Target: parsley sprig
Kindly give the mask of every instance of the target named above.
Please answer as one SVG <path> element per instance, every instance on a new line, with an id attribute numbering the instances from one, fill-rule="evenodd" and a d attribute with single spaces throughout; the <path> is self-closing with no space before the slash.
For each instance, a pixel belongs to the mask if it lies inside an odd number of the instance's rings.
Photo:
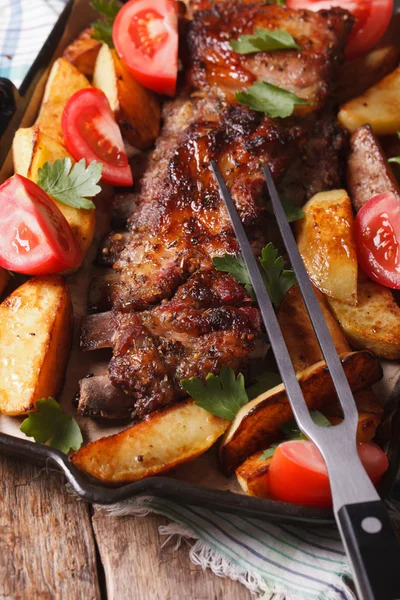
<path id="1" fill-rule="evenodd" d="M 183 388 L 191 397 L 195 399 L 195 404 L 217 416 L 228 420 L 233 421 L 237 413 L 249 400 L 245 388 L 244 378 L 241 373 L 236 377 L 233 370 L 223 365 L 219 375 L 208 374 L 204 382 L 198 377 L 182 380 L 181 384 Z"/>
<path id="2" fill-rule="evenodd" d="M 21 425 L 19 429 L 29 437 L 33 437 L 37 443 L 46 443 L 66 454 L 71 450 L 77 450 L 81 447 L 83 440 L 81 431 L 78 425 L 72 416 L 66 414 L 57 401 L 50 396 L 48 399 L 42 399 L 37 401 L 37 412 L 31 412 Z"/>
<path id="3" fill-rule="evenodd" d="M 278 308 L 282 299 L 286 293 L 292 286 L 296 284 L 296 279 L 293 271 L 285 269 L 285 262 L 271 242 L 262 251 L 260 259 L 260 264 L 265 285 L 273 305 Z M 221 271 L 231 274 L 239 283 L 243 284 L 251 297 L 255 300 L 255 296 L 247 269 L 241 256 L 234 256 L 226 254 L 223 257 L 213 257 L 213 263 L 217 271 Z"/>
<path id="4" fill-rule="evenodd" d="M 281 425 L 280 429 L 283 434 L 287 440 L 306 440 L 308 439 L 300 430 L 295 419 L 294 419 L 289 422 Z M 322 427 L 330 427 L 331 425 L 330 421 L 319 411 L 310 411 L 310 415 L 315 424 Z M 281 443 L 277 443 L 271 445 L 259 458 L 259 460 L 265 460 L 271 458 L 280 444 Z"/>
<path id="5" fill-rule="evenodd" d="M 231 40 L 230 44 L 233 50 L 240 54 L 247 54 L 256 53 L 262 51 L 270 51 L 294 49 L 300 49 L 300 46 L 296 42 L 291 34 L 285 30 L 273 30 L 256 28 L 253 34 L 239 36 L 238 40 Z"/>
<path id="6" fill-rule="evenodd" d="M 245 91 L 235 93 L 239 103 L 247 106 L 255 111 L 262 112 L 272 118 L 285 118 L 292 115 L 296 106 L 303 106 L 311 104 L 290 92 L 267 82 L 257 82 Z"/>
<path id="7" fill-rule="evenodd" d="M 114 0 L 93 0 L 91 6 L 103 17 L 92 24 L 93 32 L 91 36 L 92 38 L 107 44 L 110 48 L 114 48 L 112 36 L 112 29 L 114 21 L 121 7 L 119 3 Z"/>
<path id="8" fill-rule="evenodd" d="M 279 375 L 271 372 L 265 373 L 257 379 L 256 383 L 246 390 L 244 377 L 241 373 L 236 377 L 233 370 L 223 365 L 219 374 L 220 375 L 208 374 L 204 382 L 198 377 L 182 380 L 181 384 L 184 390 L 195 400 L 195 404 L 215 415 L 233 422 L 239 410 L 252 399 L 269 389 L 273 388 L 280 383 Z"/>
<path id="9" fill-rule="evenodd" d="M 85 158 L 72 166 L 72 162 L 70 158 L 63 159 L 58 159 L 53 163 L 47 162 L 39 169 L 36 183 L 51 196 L 57 200 L 69 206 L 76 208 L 91 209 L 95 208 L 95 204 L 87 198 L 96 196 L 101 191 L 101 187 L 96 184 L 101 179 L 102 167 L 101 163 L 93 161 L 86 167 Z"/>

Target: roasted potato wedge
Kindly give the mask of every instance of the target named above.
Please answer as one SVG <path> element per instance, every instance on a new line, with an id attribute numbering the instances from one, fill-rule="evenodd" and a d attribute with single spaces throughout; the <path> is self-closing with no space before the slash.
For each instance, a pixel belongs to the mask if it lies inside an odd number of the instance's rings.
<path id="1" fill-rule="evenodd" d="M 388 75 L 361 95 L 346 103 L 342 106 L 338 116 L 339 122 L 353 133 L 358 127 L 368 123 L 377 136 L 394 134 L 400 130 L 400 66 L 397 69 Z"/>
<path id="2" fill-rule="evenodd" d="M 263 450 L 256 453 L 249 458 L 241 465 L 235 471 L 238 482 L 244 492 L 248 495 L 258 497 L 267 498 L 268 496 L 267 476 L 272 458 L 260 460 L 260 458 L 264 452 Z"/>
<path id="3" fill-rule="evenodd" d="M 37 400 L 51 396 L 57 396 L 60 392 L 70 351 L 72 335 L 72 305 L 68 287 L 60 276 L 34 277 L 16 290 L 0 304 L 0 412 L 10 415 L 20 415 L 34 409 Z"/>
<path id="4" fill-rule="evenodd" d="M 283 384 L 281 384 L 263 394 L 242 407 L 224 437 L 220 447 L 220 458 L 224 471 L 230 475 L 241 463 L 258 450 L 264 449 L 279 438 L 281 425 L 291 420 L 293 415 Z M 335 396 L 333 383 L 325 362 L 321 361 L 297 375 L 308 408 L 319 410 L 326 404 L 331 404 Z M 344 369 L 353 392 L 368 387 L 383 377 L 382 368 L 377 358 L 368 352 L 352 352 L 341 357 Z"/>
<path id="5" fill-rule="evenodd" d="M 140 149 L 151 147 L 159 134 L 161 116 L 159 103 L 154 93 L 140 85 L 130 74 L 119 58 L 115 50 L 112 50 L 104 43 L 97 57 L 93 78 L 93 85 L 103 90 L 109 101 L 124 138 L 133 146 Z"/>
<path id="6" fill-rule="evenodd" d="M 307 270 L 311 280 L 318 289 L 325 294 L 336 299 L 349 304 L 357 304 L 357 280 L 358 266 L 353 229 L 353 215 L 351 202 L 345 190 L 336 190 L 317 194 L 307 202 L 303 208 L 305 217 L 296 223 L 297 242 Z"/>
<path id="7" fill-rule="evenodd" d="M 68 157 L 74 162 L 72 157 L 63 146 L 43 132 L 41 127 L 37 126 L 20 129 L 16 132 L 13 143 L 13 156 L 15 172 L 25 176 L 33 181 L 37 181 L 38 170 L 46 161 L 53 162 L 58 159 Z M 84 258 L 93 240 L 95 229 L 96 218 L 94 210 L 78 209 L 67 205 L 56 200 L 54 201 L 64 216 L 71 227 L 78 241 Z"/>
<path id="8" fill-rule="evenodd" d="M 37 119 L 36 124 L 40 126 L 41 131 L 64 146 L 64 138 L 61 123 L 63 111 L 66 104 L 73 94 L 80 90 L 91 87 L 89 82 L 85 76 L 75 67 L 64 58 L 59 58 L 54 63 L 48 78 L 40 111 Z"/>
<path id="9" fill-rule="evenodd" d="M 285 295 L 280 304 L 277 315 L 278 321 L 282 332 L 294 367 L 296 372 L 300 372 L 323 359 L 322 351 L 318 342 L 300 291 L 299 286 L 293 286 Z M 333 315 L 327 303 L 326 297 L 319 290 L 315 289 L 316 295 L 338 353 L 341 354 L 352 351 L 343 332 L 337 321 Z"/>
<path id="10" fill-rule="evenodd" d="M 217 417 L 197 406 L 189 400 L 161 411 L 153 413 L 144 420 L 115 435 L 102 438 L 85 446 L 71 456 L 72 462 L 80 469 L 105 482 L 131 482 L 165 472 L 202 454 L 211 447 L 226 430 L 229 425 L 229 421 Z"/>
<path id="11" fill-rule="evenodd" d="M 367 53 L 360 57 L 350 60 L 346 60 L 344 64 L 339 68 L 338 78 L 338 86 L 336 94 L 337 99 L 340 105 L 360 95 L 391 72 L 398 66 L 400 58 L 399 29 L 400 31 L 400 14 L 394 14 L 387 30 L 384 35 L 376 45 Z"/>
<path id="12" fill-rule="evenodd" d="M 261 450 L 251 456 L 235 470 L 236 477 L 242 489 L 247 495 L 265 498 L 268 498 L 268 489 L 267 474 L 269 470 L 272 458 L 260 459 L 265 450 Z M 381 421 L 379 415 L 371 413 L 360 413 L 359 416 L 357 432 L 357 441 L 364 443 L 372 441 L 375 437 L 377 428 Z M 332 425 L 336 425 L 342 422 L 342 418 L 327 416 Z"/>
<path id="13" fill-rule="evenodd" d="M 358 306 L 351 306 L 329 298 L 328 301 L 346 336 L 353 348 L 367 349 L 374 352 L 377 356 L 391 360 L 396 360 L 400 358 L 400 309 L 394 299 L 391 291 L 361 274 L 359 278 L 358 289 Z"/>
<path id="14" fill-rule="evenodd" d="M 0 268 L 0 297 L 2 296 L 7 286 L 10 279 L 10 275 L 8 271 L 2 268 Z"/>
<path id="15" fill-rule="evenodd" d="M 83 30 L 79 36 L 63 51 L 63 58 L 65 59 L 78 69 L 84 75 L 89 78 L 93 76 L 96 60 L 103 43 L 92 38 L 93 28 L 90 27 Z"/>

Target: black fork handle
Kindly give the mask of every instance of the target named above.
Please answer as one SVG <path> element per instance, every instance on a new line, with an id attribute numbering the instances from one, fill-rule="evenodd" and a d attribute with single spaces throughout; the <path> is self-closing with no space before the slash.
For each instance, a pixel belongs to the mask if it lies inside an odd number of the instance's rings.
<path id="1" fill-rule="evenodd" d="M 400 600 L 400 545 L 394 528 L 386 508 L 381 500 L 366 502 L 344 506 L 338 511 L 337 518 L 352 566 L 359 595 L 362 600 Z"/>

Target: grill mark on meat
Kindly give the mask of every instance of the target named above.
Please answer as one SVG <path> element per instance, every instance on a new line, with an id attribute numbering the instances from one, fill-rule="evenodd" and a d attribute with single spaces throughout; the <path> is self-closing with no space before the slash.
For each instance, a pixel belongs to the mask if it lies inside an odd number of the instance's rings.
<path id="1" fill-rule="evenodd" d="M 193 87 L 226 99 L 230 102 L 235 102 L 235 92 L 243 90 L 257 81 L 265 81 L 288 90 L 309 102 L 310 106 L 296 108 L 298 114 L 321 108 L 332 91 L 337 62 L 342 60 L 348 36 L 354 21 L 349 12 L 339 8 L 322 11 L 316 13 L 303 10 L 294 11 L 274 4 L 244 3 L 221 2 L 213 5 L 209 10 L 197 11 L 188 26 L 187 40 L 188 48 L 188 80 Z M 255 28 L 283 29 L 289 32 L 301 46 L 301 50 L 288 50 L 241 55 L 232 50 L 229 41 L 243 34 L 252 34 Z"/>
<path id="2" fill-rule="evenodd" d="M 275 68 L 271 72 L 255 58 L 241 64 L 255 77 L 277 77 L 273 82 L 284 88 L 288 81 L 321 107 L 331 88 L 335 66 L 345 45 L 350 23 L 346 13 L 337 9 L 320 13 L 293 12 L 283 8 L 243 2 L 234 4 L 225 2 L 195 17 L 188 30 L 190 59 L 189 82 L 198 87 L 190 97 L 188 87 L 180 97 L 164 106 L 164 127 L 134 200 L 137 209 L 129 215 L 122 245 L 112 234 L 108 241 L 109 264 L 113 261 L 114 277 L 104 288 L 112 306 L 111 322 L 113 357 L 109 365 L 108 382 L 129 399 L 129 414 L 140 416 L 177 401 L 185 395 L 179 383 L 182 378 L 218 373 L 222 364 L 244 373 L 250 356 L 257 351 L 262 335 L 260 315 L 243 288 L 228 275 L 214 272 L 212 257 L 238 253 L 238 246 L 209 168 L 210 160 L 215 159 L 229 187 L 256 254 L 270 240 L 269 229 L 277 229 L 264 204 L 265 186 L 260 165 L 268 163 L 275 179 L 296 203 L 301 204 L 314 192 L 339 186 L 341 156 L 345 140 L 330 111 L 276 121 L 234 103 L 219 79 L 210 78 L 203 60 L 205 51 L 218 54 L 221 44 L 213 16 L 223 14 L 232 29 L 239 18 L 242 27 L 266 26 L 284 28 L 289 18 L 294 36 L 310 36 L 302 53 L 259 53 Z M 309 78 L 297 78 L 298 65 L 309 70 Z M 87 330 L 87 344 L 95 346 L 95 333 Z M 224 22 L 220 21 L 226 40 L 230 37 Z M 104 334 L 100 344 L 107 344 Z M 101 412 L 106 415 L 103 402 Z"/>

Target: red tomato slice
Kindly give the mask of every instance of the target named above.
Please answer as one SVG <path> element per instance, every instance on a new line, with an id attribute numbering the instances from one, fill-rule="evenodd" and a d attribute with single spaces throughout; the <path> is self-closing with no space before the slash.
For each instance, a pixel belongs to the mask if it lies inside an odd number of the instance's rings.
<path id="1" fill-rule="evenodd" d="M 304 440 L 283 442 L 274 453 L 268 474 L 268 491 L 271 497 L 277 500 L 301 505 L 325 508 L 332 506 L 332 499 L 328 475 L 325 463 L 321 454 L 318 449 L 312 442 Z M 375 443 L 358 443 L 358 451 L 361 461 L 373 483 L 377 486 L 389 465 L 386 454 Z"/>
<path id="2" fill-rule="evenodd" d="M 37 185 L 33 182 L 20 175 L 15 175 L 0 186 L 0 266 L 13 271 L 29 275 L 44 275 L 56 273 L 79 265 L 82 259 L 81 249 L 67 221 L 52 199 Z"/>
<path id="3" fill-rule="evenodd" d="M 94 88 L 88 88 L 76 92 L 69 100 L 64 109 L 62 120 L 62 127 L 67 149 L 75 160 L 86 159 L 86 165 L 95 160 L 103 164 L 102 181 L 118 186 L 129 186 L 133 185 L 132 173 L 129 165 L 120 130 L 116 122 L 107 98 L 101 90 Z"/>
<path id="4" fill-rule="evenodd" d="M 376 44 L 385 32 L 391 19 L 393 12 L 393 0 L 287 0 L 286 4 L 289 8 L 296 9 L 305 9 L 316 11 L 333 7 L 338 6 L 348 10 L 354 15 L 356 21 L 350 36 L 346 54 L 347 58 L 354 58 L 364 54 Z"/>
<path id="5" fill-rule="evenodd" d="M 118 54 L 136 80 L 146 87 L 159 93 L 173 96 L 175 92 L 178 68 L 178 43 L 177 4 L 176 0 L 130 0 L 119 11 L 113 25 L 113 41 Z"/>
<path id="6" fill-rule="evenodd" d="M 358 259 L 361 267 L 370 278 L 389 288 L 400 289 L 400 203 L 392 193 L 379 195 L 369 200 L 359 211 L 355 220 L 355 236 Z"/>

